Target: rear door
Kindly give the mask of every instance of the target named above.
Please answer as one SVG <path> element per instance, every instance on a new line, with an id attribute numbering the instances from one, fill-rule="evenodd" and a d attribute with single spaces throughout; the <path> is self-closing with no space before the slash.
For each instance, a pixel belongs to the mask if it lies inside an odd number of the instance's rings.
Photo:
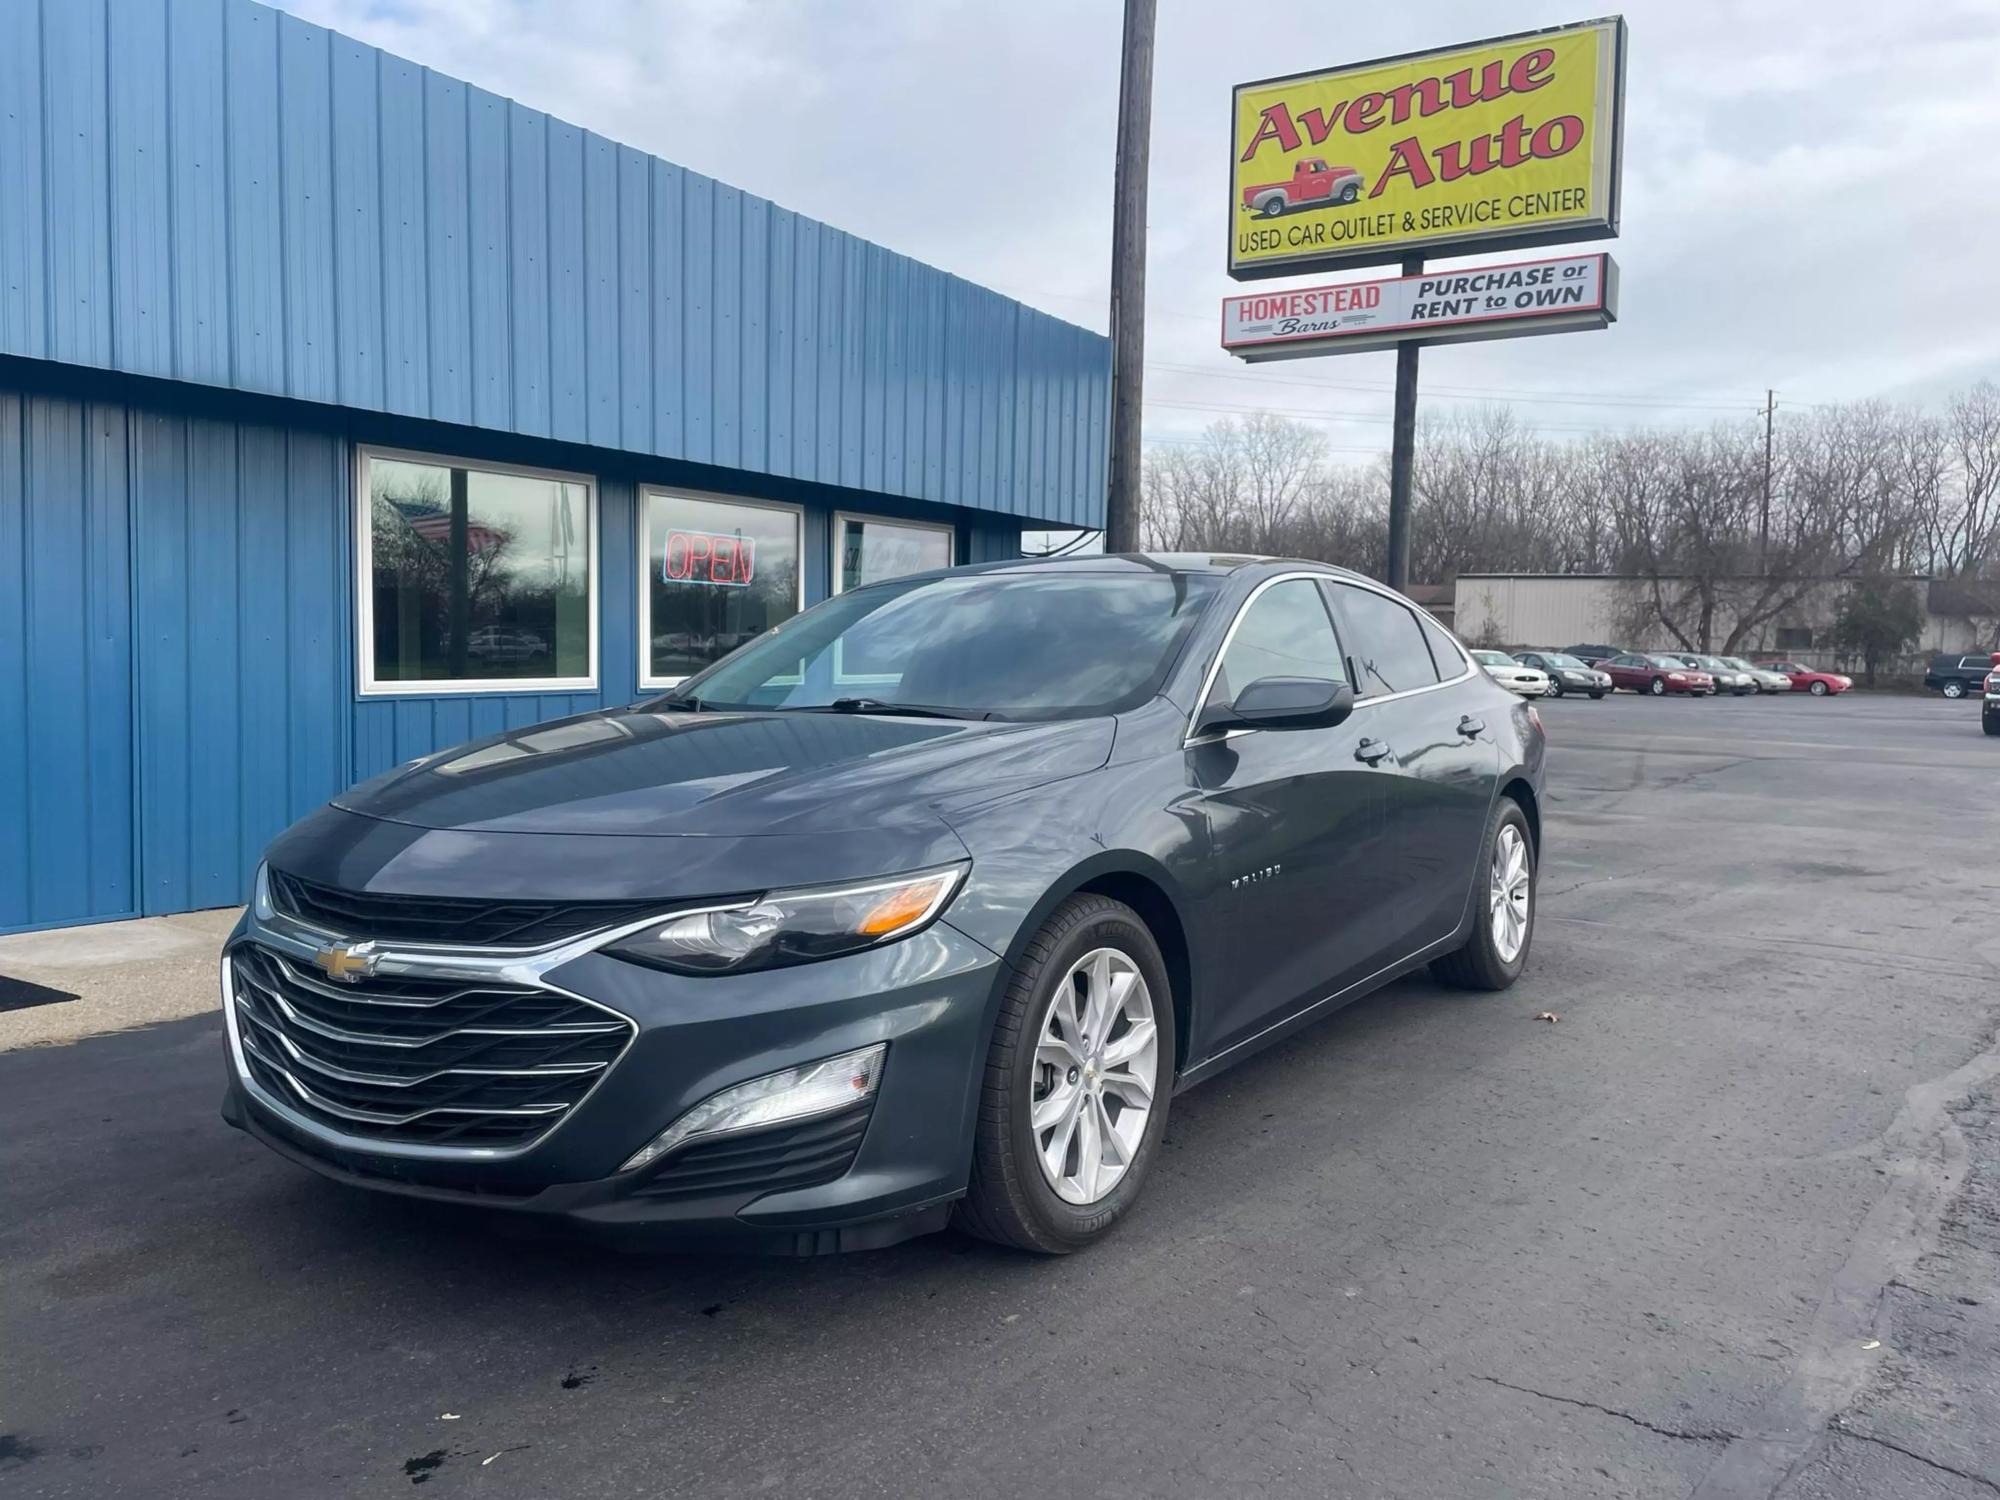
<path id="1" fill-rule="evenodd" d="M 1478 670 L 1443 629 L 1396 597 L 1358 584 L 1330 581 L 1325 586 L 1334 605 L 1360 700 L 1353 721 L 1365 721 L 1367 734 L 1389 745 L 1399 775 L 1389 785 L 1382 963 L 1391 962 L 1453 933 L 1462 918 L 1499 771 L 1496 732 L 1499 716 L 1513 712 L 1513 697 Z"/>
<path id="2" fill-rule="evenodd" d="M 1363 746 L 1363 715 L 1334 728 L 1238 731 L 1193 739 L 1184 752 L 1191 784 L 1200 798 L 1226 889 L 1225 981 L 1205 998 L 1195 1056 L 1213 1056 L 1368 972 L 1379 947 L 1387 787 L 1396 777 L 1393 761 Z M 1343 655 L 1325 602 L 1313 576 L 1296 575 L 1265 583 L 1250 597 L 1227 637 L 1203 704 L 1226 702 L 1262 676 L 1305 676 L 1347 681 Z"/>

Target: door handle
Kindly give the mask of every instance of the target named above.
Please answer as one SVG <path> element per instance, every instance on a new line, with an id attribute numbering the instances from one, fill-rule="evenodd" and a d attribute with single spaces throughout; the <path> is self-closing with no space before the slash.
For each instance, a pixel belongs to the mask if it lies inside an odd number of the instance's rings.
<path id="1" fill-rule="evenodd" d="M 1357 745 L 1355 751 L 1355 758 L 1371 766 L 1375 765 L 1392 753 L 1389 745 L 1381 739 L 1370 737 L 1361 740 Z"/>
<path id="2" fill-rule="evenodd" d="M 1461 718 L 1458 725 L 1458 733 L 1468 738 L 1475 738 L 1484 731 L 1486 727 L 1482 719 L 1468 715 Z"/>

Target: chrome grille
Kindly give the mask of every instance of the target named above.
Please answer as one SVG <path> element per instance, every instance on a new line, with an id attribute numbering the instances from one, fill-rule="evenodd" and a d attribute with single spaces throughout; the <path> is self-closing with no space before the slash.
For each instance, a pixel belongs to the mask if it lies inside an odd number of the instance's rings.
<path id="1" fill-rule="evenodd" d="M 481 977 L 374 976 L 353 984 L 330 982 L 285 955 L 253 942 L 232 948 L 233 1002 L 245 1066 L 259 1087 L 298 1114 L 341 1134 L 395 1144 L 517 1150 L 545 1133 L 576 1105 L 621 1053 L 636 1031 L 629 1019 L 558 992 Z"/>

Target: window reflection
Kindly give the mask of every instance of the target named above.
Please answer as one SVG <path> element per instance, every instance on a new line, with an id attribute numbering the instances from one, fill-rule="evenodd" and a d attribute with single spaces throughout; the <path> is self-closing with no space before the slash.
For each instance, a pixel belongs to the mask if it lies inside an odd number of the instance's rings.
<path id="1" fill-rule="evenodd" d="M 649 681 L 680 679 L 717 660 L 798 612 L 801 575 L 800 513 L 785 507 L 650 491 L 644 495 L 647 568 L 645 638 Z"/>
<path id="2" fill-rule="evenodd" d="M 590 487 L 583 482 L 371 455 L 366 459 L 372 636 L 367 645 L 374 683 L 504 680 L 586 682 L 591 678 L 592 558 Z"/>

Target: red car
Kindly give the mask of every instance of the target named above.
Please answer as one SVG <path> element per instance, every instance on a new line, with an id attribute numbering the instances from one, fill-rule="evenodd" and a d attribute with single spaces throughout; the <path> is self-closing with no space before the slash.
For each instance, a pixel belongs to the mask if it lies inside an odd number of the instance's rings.
<path id="1" fill-rule="evenodd" d="M 1779 660 L 1758 663 L 1760 669 L 1782 673 L 1791 678 L 1792 692 L 1807 692 L 1815 696 L 1824 696 L 1844 692 L 1853 686 L 1852 679 L 1844 675 L 1816 670 L 1795 662 Z"/>
<path id="2" fill-rule="evenodd" d="M 1329 166 L 1322 158 L 1307 158 L 1296 164 L 1292 178 L 1248 187 L 1242 191 L 1242 208 L 1264 217 L 1275 217 L 1290 208 L 1317 202 L 1350 204 L 1357 200 L 1364 185 L 1364 177 L 1352 166 Z"/>
<path id="3" fill-rule="evenodd" d="M 1698 696 L 1714 693 L 1715 687 L 1713 676 L 1708 672 L 1690 667 L 1678 657 L 1663 654 L 1627 653 L 1596 662 L 1597 669 L 1610 675 L 1614 689 L 1626 689 L 1655 696 L 1678 694 Z"/>

